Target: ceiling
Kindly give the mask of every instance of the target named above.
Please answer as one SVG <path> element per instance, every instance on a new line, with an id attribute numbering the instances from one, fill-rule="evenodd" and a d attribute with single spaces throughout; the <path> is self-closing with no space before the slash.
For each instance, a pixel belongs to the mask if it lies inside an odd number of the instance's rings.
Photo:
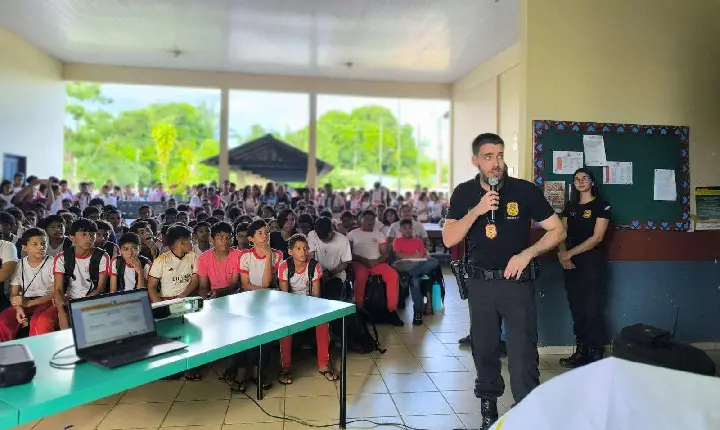
<path id="1" fill-rule="evenodd" d="M 450 83 L 461 77 L 489 58 L 513 44 L 519 37 L 519 0 L 109 0 L 5 0 L 0 3 L 0 25 L 62 61 L 111 65 L 238 72 L 257 74 Z"/>

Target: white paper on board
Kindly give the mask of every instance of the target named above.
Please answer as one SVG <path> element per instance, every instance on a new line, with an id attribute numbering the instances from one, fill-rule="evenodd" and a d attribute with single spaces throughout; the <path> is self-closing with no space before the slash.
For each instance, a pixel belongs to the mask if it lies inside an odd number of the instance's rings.
<path id="1" fill-rule="evenodd" d="M 606 166 L 603 169 L 603 183 L 611 185 L 629 185 L 633 184 L 633 162 L 622 162 L 608 161 Z"/>
<path id="2" fill-rule="evenodd" d="M 583 135 L 583 140 L 585 160 L 585 164 L 588 166 L 606 166 L 607 164 L 606 154 L 603 135 Z"/>
<path id="3" fill-rule="evenodd" d="M 574 174 L 577 169 L 583 167 L 583 152 L 567 151 L 553 151 L 553 174 Z"/>
<path id="4" fill-rule="evenodd" d="M 677 201 L 677 187 L 675 179 L 675 171 L 671 169 L 654 169 L 654 200 L 665 201 Z"/>

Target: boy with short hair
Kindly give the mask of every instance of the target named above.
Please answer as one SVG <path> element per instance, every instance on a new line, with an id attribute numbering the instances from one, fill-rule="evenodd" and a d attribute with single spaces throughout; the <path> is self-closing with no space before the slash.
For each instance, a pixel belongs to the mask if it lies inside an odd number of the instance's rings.
<path id="1" fill-rule="evenodd" d="M 150 269 L 148 283 L 148 292 L 153 303 L 179 297 L 187 297 L 196 292 L 198 285 L 197 265 L 198 257 L 192 250 L 191 235 L 189 228 L 182 225 L 174 225 L 167 230 L 167 241 L 171 250 L 160 255 L 153 263 Z M 161 287 L 158 292 L 158 283 Z"/>
<path id="2" fill-rule="evenodd" d="M 119 247 L 119 253 L 118 257 L 111 260 L 110 267 L 110 293 L 128 290 L 145 288 L 147 278 L 151 265 L 150 261 L 146 258 L 140 255 L 140 239 L 138 235 L 134 233 L 126 233 L 120 238 Z"/>
<path id="3" fill-rule="evenodd" d="M 105 251 L 94 247 L 97 230 L 96 224 L 89 219 L 81 218 L 74 222 L 69 233 L 73 246 L 54 257 L 53 266 L 54 279 L 53 284 L 54 311 L 53 320 L 57 320 L 61 329 L 69 328 L 68 314 L 65 305 L 68 299 L 73 299 L 101 294 L 106 290 L 108 278 L 108 270 L 110 258 Z"/>
<path id="4" fill-rule="evenodd" d="M 278 274 L 280 289 L 285 292 L 303 295 L 311 295 L 315 297 L 320 297 L 320 283 L 322 276 L 322 269 L 318 262 L 308 257 L 309 251 L 307 238 L 301 234 L 295 234 L 288 240 L 288 251 L 291 257 L 279 264 Z M 315 327 L 316 335 L 318 371 L 329 381 L 337 381 L 338 375 L 329 367 L 329 323 L 323 323 Z M 292 335 L 280 339 L 281 365 L 281 372 L 277 380 L 284 385 L 288 385 L 294 382 L 290 371 L 292 352 Z"/>
<path id="5" fill-rule="evenodd" d="M 20 328 L 28 325 L 28 318 L 31 318 L 29 322 L 31 336 L 48 333 L 54 331 L 54 320 L 44 313 L 52 307 L 52 289 L 53 285 L 52 258 L 45 255 L 46 238 L 44 232 L 38 228 L 30 228 L 24 232 L 19 241 L 22 247 L 22 251 L 27 254 L 15 267 L 10 286 L 10 300 L 11 306 L 0 312 L 0 343 L 15 339 Z"/>
<path id="6" fill-rule="evenodd" d="M 149 224 L 145 221 L 135 221 L 130 227 L 130 232 L 136 233 L 139 237 L 141 242 L 141 248 L 140 255 L 143 256 L 152 262 L 159 256 L 160 247 L 158 247 Z"/>
<path id="7" fill-rule="evenodd" d="M 106 218 L 107 222 L 111 225 L 116 236 L 119 240 L 123 234 L 129 232 L 129 228 L 123 224 L 122 213 L 117 209 L 109 209 L 106 214 Z"/>
<path id="8" fill-rule="evenodd" d="M 234 229 L 235 235 L 235 245 L 236 249 L 243 252 L 249 250 L 248 231 L 249 223 L 241 222 L 237 222 Z"/>
<path id="9" fill-rule="evenodd" d="M 199 255 L 211 248 L 210 240 L 210 233 L 211 225 L 207 222 L 204 221 L 196 223 L 193 229 L 193 252 Z"/>
<path id="10" fill-rule="evenodd" d="M 213 247 L 199 256 L 198 261 L 198 272 L 200 296 L 214 298 L 236 293 L 238 288 L 240 280 L 239 263 L 241 252 L 232 248 L 233 228 L 229 223 L 219 222 L 211 227 L 211 242 Z"/>
<path id="11" fill-rule="evenodd" d="M 95 222 L 97 226 L 97 231 L 95 245 L 96 248 L 102 248 L 107 252 L 111 259 L 117 257 L 119 254 L 119 250 L 117 245 L 110 240 L 111 233 L 113 230 L 112 226 L 108 222 L 101 220 Z"/>
<path id="12" fill-rule="evenodd" d="M 98 207 L 90 205 L 85 208 L 82 213 L 82 217 L 93 221 L 97 221 L 100 220 L 101 212 L 99 208 L 98 210 Z"/>
<path id="13" fill-rule="evenodd" d="M 312 216 L 308 214 L 302 214 L 298 216 L 297 223 L 297 228 L 299 232 L 307 236 L 314 228 L 314 221 Z"/>
<path id="14" fill-rule="evenodd" d="M 44 230 L 47 236 L 48 241 L 46 254 L 51 257 L 53 257 L 61 253 L 66 249 L 72 246 L 72 241 L 65 237 L 65 221 L 61 215 L 51 215 L 46 218 L 39 221 L 38 226 Z"/>
<path id="15" fill-rule="evenodd" d="M 412 220 L 404 219 L 400 221 L 400 230 L 401 236 L 394 239 L 393 244 L 393 250 L 398 261 L 396 265 L 401 264 L 402 260 L 417 260 L 422 259 L 422 262 L 413 262 L 410 268 L 407 272 L 410 276 L 410 292 L 412 297 L 414 310 L 413 325 L 422 325 L 423 307 L 423 296 L 420 281 L 421 277 L 430 273 L 440 265 L 437 260 L 433 258 L 428 258 L 428 253 L 423 242 L 420 238 L 414 236 Z M 427 315 L 432 314 L 432 303 L 429 298 L 425 311 Z"/>
<path id="16" fill-rule="evenodd" d="M 352 261 L 352 255 L 350 245 L 348 239 L 341 234 L 334 231 L 332 220 L 328 217 L 321 217 L 315 223 L 315 230 L 308 235 L 308 243 L 311 257 L 317 260 L 320 264 L 323 270 L 323 281 L 324 297 L 336 298 L 326 293 L 342 292 L 347 275 L 346 270 Z"/>

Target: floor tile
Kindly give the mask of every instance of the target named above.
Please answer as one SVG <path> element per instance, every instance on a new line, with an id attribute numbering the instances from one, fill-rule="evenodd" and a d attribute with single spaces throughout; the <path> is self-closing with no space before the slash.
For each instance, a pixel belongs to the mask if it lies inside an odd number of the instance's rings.
<path id="1" fill-rule="evenodd" d="M 175 402 L 169 412 L 162 425 L 167 427 L 174 426 L 217 425 L 223 425 L 229 404 L 229 400 L 204 400 L 198 401 Z"/>
<path id="2" fill-rule="evenodd" d="M 436 415 L 453 414 L 453 410 L 445 400 L 442 394 L 438 392 L 425 392 L 421 393 L 401 393 L 391 394 L 399 413 L 404 417 L 410 415 Z"/>
<path id="3" fill-rule="evenodd" d="M 393 424 L 402 424 L 404 420 L 399 416 L 391 416 L 389 417 L 375 417 L 353 418 L 348 420 L 349 422 L 347 428 L 351 429 L 394 430 L 401 428 Z"/>
<path id="4" fill-rule="evenodd" d="M 421 333 L 398 333 L 398 337 L 403 340 L 406 345 L 415 345 L 427 343 L 428 344 L 434 344 L 442 343 L 429 331 L 425 331 Z"/>
<path id="5" fill-rule="evenodd" d="M 157 381 L 133 389 L 126 392 L 124 396 L 119 400 L 121 404 L 133 403 L 156 402 L 170 402 L 174 401 L 185 383 L 185 381 Z"/>
<path id="6" fill-rule="evenodd" d="M 466 370 L 475 375 L 476 373 L 476 369 L 473 357 L 471 356 L 469 357 L 456 357 L 463 365 L 466 369 Z"/>
<path id="7" fill-rule="evenodd" d="M 477 413 L 467 414 L 461 414 L 463 413 L 457 415 L 463 423 L 468 429 L 477 429 L 481 428 L 482 424 L 482 416 L 478 409 Z"/>
<path id="8" fill-rule="evenodd" d="M 30 422 L 23 425 L 19 426 L 12 427 L 12 430 L 30 430 L 34 428 L 41 420 L 36 420 L 31 422 Z"/>
<path id="9" fill-rule="evenodd" d="M 378 374 L 380 373 L 376 365 L 376 363 L 373 359 L 368 357 L 369 358 L 347 360 L 347 368 L 345 371 L 347 375 L 359 375 Z M 336 369 L 340 370 L 340 360 L 338 359 L 334 364 Z"/>
<path id="10" fill-rule="evenodd" d="M 141 428 L 156 428 L 160 426 L 165 418 L 173 403 L 136 403 L 134 404 L 120 404 L 114 407 L 112 411 L 105 417 L 97 428 L 101 430 Z"/>
<path id="11" fill-rule="evenodd" d="M 445 398 L 452 408 L 457 414 L 472 414 L 480 412 L 480 399 L 476 398 L 473 391 L 443 391 L 442 393 Z"/>
<path id="12" fill-rule="evenodd" d="M 92 404 L 97 405 L 113 405 L 117 404 L 122 397 L 125 393 L 126 392 L 121 392 L 98 400 L 92 403 Z"/>
<path id="13" fill-rule="evenodd" d="M 359 394 L 357 395 L 348 395 L 347 400 L 347 413 L 349 418 L 368 417 L 381 417 L 396 416 L 399 414 L 390 395 L 388 394 Z"/>
<path id="14" fill-rule="evenodd" d="M 413 358 L 413 355 L 410 350 L 406 345 L 389 345 L 384 347 L 386 349 L 385 353 L 376 352 L 372 354 L 372 358 L 376 360 L 393 359 L 400 359 Z"/>
<path id="15" fill-rule="evenodd" d="M 439 391 L 463 391 L 474 390 L 475 386 L 475 376 L 469 372 L 443 372 L 439 373 L 429 373 L 427 374 Z"/>
<path id="16" fill-rule="evenodd" d="M 404 423 L 410 427 L 437 430 L 453 430 L 465 428 L 465 426 L 458 416 L 454 414 L 449 415 L 436 415 L 414 416 L 403 416 Z"/>
<path id="17" fill-rule="evenodd" d="M 429 377 L 423 372 L 418 373 L 404 374 L 389 374 L 382 376 L 388 388 L 390 393 L 404 393 L 425 392 L 438 391 L 437 389 Z"/>
<path id="18" fill-rule="evenodd" d="M 423 368 L 427 372 L 467 372 L 467 368 L 455 357 L 437 357 L 433 358 L 420 358 L 419 361 Z"/>
<path id="19" fill-rule="evenodd" d="M 230 387 L 226 382 L 217 380 L 204 380 L 202 381 L 190 381 L 185 383 L 179 393 L 176 400 L 178 401 L 201 400 L 226 399 L 230 399 L 231 395 Z"/>
<path id="20" fill-rule="evenodd" d="M 381 375 L 400 373 L 415 373 L 422 372 L 423 369 L 418 361 L 413 358 L 412 359 L 388 360 L 377 360 L 375 363 Z"/>
<path id="21" fill-rule="evenodd" d="M 45 418 L 32 428 L 42 430 L 54 430 L 63 429 L 71 425 L 73 430 L 95 429 L 113 408 L 109 405 L 83 405 L 61 413 Z"/>
<path id="22" fill-rule="evenodd" d="M 389 392 L 383 377 L 379 375 L 348 375 L 346 380 L 347 384 L 347 395 L 365 393 L 376 393 L 381 394 Z M 336 385 L 339 394 L 339 380 Z"/>
<path id="23" fill-rule="evenodd" d="M 454 355 L 452 351 L 443 344 L 439 343 L 431 343 L 433 344 L 411 345 L 409 346 L 409 350 L 415 357 L 419 358 L 448 357 L 453 357 Z"/>
<path id="24" fill-rule="evenodd" d="M 451 344 L 458 345 L 458 340 L 468 335 L 468 332 L 458 331 L 448 332 L 434 333 L 438 340 L 445 344 Z"/>
<path id="25" fill-rule="evenodd" d="M 164 426 L 159 429 L 162 430 L 222 430 L 223 425 L 210 425 L 188 426 L 178 426 L 166 427 Z"/>
<path id="26" fill-rule="evenodd" d="M 335 395 L 331 396 L 299 397 L 290 397 L 285 400 L 285 411 L 287 416 L 303 420 L 337 420 L 339 417 L 339 398 Z"/>
<path id="27" fill-rule="evenodd" d="M 285 402 L 285 398 L 265 398 L 261 401 L 258 401 L 259 405 L 268 413 L 281 418 L 276 418 L 266 415 L 254 402 L 249 399 L 237 399 L 233 398 L 230 401 L 225 420 L 225 424 L 231 424 L 254 423 L 280 421 L 284 414 Z"/>
<path id="28" fill-rule="evenodd" d="M 333 396 L 337 395 L 335 383 L 329 381 L 324 377 L 318 374 L 317 376 L 309 377 L 304 377 L 294 378 L 293 383 L 286 386 L 286 397 L 328 396 Z"/>
<path id="29" fill-rule="evenodd" d="M 284 422 L 273 422 L 271 423 L 262 423 L 242 424 L 224 425 L 221 430 L 284 430 L 283 428 Z M 304 429 L 308 429 L 308 427 L 303 427 Z M 289 429 L 286 426 L 285 429 Z M 190 430 L 195 430 L 193 429 L 187 429 Z"/>
<path id="30" fill-rule="evenodd" d="M 541 370 L 540 373 L 540 382 L 541 384 L 561 374 L 561 372 L 553 370 Z"/>

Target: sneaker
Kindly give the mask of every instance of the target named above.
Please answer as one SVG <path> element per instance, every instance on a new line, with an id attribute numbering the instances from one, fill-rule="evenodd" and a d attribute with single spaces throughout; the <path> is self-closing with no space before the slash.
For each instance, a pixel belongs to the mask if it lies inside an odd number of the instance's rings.
<path id="1" fill-rule="evenodd" d="M 404 326 L 404 322 L 400 318 L 396 312 L 394 312 L 392 317 L 390 321 L 390 324 L 396 327 L 400 327 Z"/>
<path id="2" fill-rule="evenodd" d="M 570 356 L 566 358 L 560 358 L 559 363 L 562 367 L 571 369 L 575 368 L 580 367 L 588 363 L 587 347 L 579 343 L 576 347 L 575 352 Z"/>
<path id="3" fill-rule="evenodd" d="M 423 318 L 422 320 L 423 312 L 421 311 L 414 311 L 414 314 L 412 324 L 415 325 L 422 325 L 423 323 Z"/>
<path id="4" fill-rule="evenodd" d="M 470 345 L 470 335 L 466 335 L 468 336 L 462 338 L 458 340 L 458 343 L 461 345 Z"/>

